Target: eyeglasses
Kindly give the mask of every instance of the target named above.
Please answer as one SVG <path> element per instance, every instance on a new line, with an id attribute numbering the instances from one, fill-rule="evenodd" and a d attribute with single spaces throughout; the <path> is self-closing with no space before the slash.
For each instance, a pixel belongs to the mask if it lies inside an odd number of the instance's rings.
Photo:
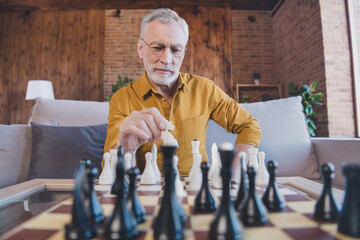
<path id="1" fill-rule="evenodd" d="M 143 39 L 141 37 L 141 39 L 150 49 L 152 53 L 153 54 L 157 56 L 161 56 L 167 47 L 169 47 L 173 56 L 177 58 L 178 58 L 182 57 L 185 53 L 186 49 L 183 45 L 179 44 L 177 44 L 167 45 L 161 42 L 156 42 L 156 41 L 149 44 Z"/>

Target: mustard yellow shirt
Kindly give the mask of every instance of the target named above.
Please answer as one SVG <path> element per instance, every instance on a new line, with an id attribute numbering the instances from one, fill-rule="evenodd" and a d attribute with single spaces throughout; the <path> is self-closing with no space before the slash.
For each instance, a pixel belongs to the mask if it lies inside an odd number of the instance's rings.
<path id="1" fill-rule="evenodd" d="M 173 123 L 175 129 L 170 131 L 179 144 L 179 148 L 176 153 L 179 159 L 178 168 L 181 176 L 187 176 L 192 166 L 193 159 L 191 142 L 195 139 L 200 140 L 200 151 L 203 161 L 208 161 L 206 149 L 206 135 L 209 119 L 212 119 L 228 131 L 239 135 L 238 136 L 235 143 L 243 143 L 258 146 L 261 138 L 260 128 L 258 122 L 233 99 L 231 98 L 210 80 L 202 77 L 184 73 L 180 73 L 176 92 L 173 98 L 172 106 L 150 85 L 145 72 L 141 77 L 127 86 L 118 90 L 112 97 L 110 104 L 107 133 L 107 138 L 105 144 L 104 151 L 106 152 L 117 143 L 119 132 L 119 124 L 133 111 L 139 111 L 146 108 L 152 107 L 156 107 L 165 118 Z M 143 170 L 145 166 L 145 153 L 151 151 L 152 145 L 147 142 L 138 149 L 136 155 L 137 163 L 137 167 Z M 162 158 L 160 148 L 162 141 L 156 143 L 158 150 L 158 164 L 161 171 L 162 168 Z"/>

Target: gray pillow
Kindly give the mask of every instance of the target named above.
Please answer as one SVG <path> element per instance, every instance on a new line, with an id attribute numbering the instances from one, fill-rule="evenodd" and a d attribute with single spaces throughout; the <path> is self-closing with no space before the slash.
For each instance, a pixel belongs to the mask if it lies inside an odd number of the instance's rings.
<path id="1" fill-rule="evenodd" d="M 74 178 L 81 159 L 90 159 L 93 166 L 98 168 L 99 172 L 101 169 L 101 163 L 106 136 L 107 124 L 79 127 L 59 127 L 47 126 L 35 123 L 31 123 L 32 141 L 32 154 L 29 172 L 28 179 L 41 178 Z"/>
<path id="2" fill-rule="evenodd" d="M 2 188 L 19 183 L 25 181 L 28 173 L 31 151 L 31 130 L 29 125 L 15 124 L 17 125 L 0 125 L 0 188 Z"/>

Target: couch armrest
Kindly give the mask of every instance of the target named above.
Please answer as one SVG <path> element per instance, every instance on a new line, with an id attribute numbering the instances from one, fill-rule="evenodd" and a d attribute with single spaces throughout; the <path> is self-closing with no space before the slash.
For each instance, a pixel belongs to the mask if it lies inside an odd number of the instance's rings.
<path id="1" fill-rule="evenodd" d="M 345 183 L 345 179 L 342 173 L 342 164 L 349 163 L 355 163 L 360 164 L 360 139 L 358 138 L 311 138 L 312 143 L 314 147 L 315 154 L 320 168 L 324 163 L 329 162 L 333 163 L 335 167 L 335 177 L 333 181 L 334 185 L 335 186 L 344 188 Z"/>

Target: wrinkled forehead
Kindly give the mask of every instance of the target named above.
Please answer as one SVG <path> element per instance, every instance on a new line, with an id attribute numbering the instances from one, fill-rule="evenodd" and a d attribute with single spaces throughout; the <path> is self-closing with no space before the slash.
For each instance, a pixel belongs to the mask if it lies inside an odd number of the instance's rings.
<path id="1" fill-rule="evenodd" d="M 154 20 L 146 25 L 144 29 L 144 33 L 143 37 L 147 40 L 151 42 L 155 41 L 159 42 L 163 42 L 167 44 L 179 44 L 186 45 L 187 41 L 187 37 L 186 34 L 180 24 L 173 20 L 165 22 L 157 20 Z"/>

